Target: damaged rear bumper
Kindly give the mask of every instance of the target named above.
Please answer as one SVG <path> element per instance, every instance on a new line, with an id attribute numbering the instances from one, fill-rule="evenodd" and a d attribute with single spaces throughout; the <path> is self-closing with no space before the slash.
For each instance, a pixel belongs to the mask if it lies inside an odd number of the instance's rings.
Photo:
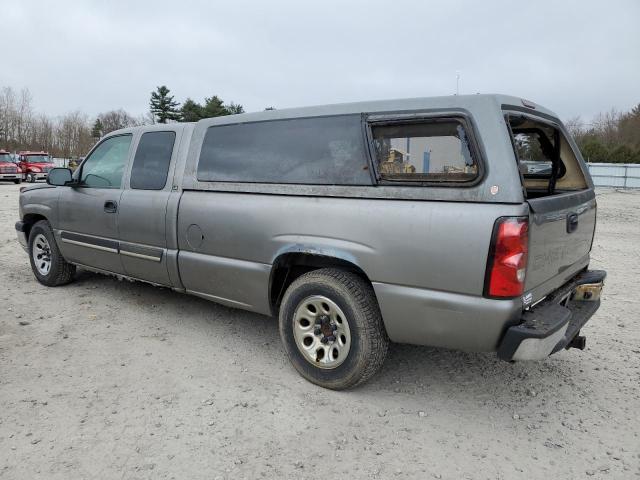
<path id="1" fill-rule="evenodd" d="M 506 361 L 527 360 L 540 360 L 562 349 L 572 346 L 584 347 L 584 338 L 578 336 L 581 329 L 600 306 L 600 294 L 607 272 L 600 270 L 582 272 L 532 308 L 522 313 L 522 323 L 507 329 L 498 349 L 498 357 Z"/>

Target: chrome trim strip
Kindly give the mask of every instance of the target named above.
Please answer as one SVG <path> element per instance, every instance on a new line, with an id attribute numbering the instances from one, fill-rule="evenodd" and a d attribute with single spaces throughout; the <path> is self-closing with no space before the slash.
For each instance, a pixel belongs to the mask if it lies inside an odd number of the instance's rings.
<path id="1" fill-rule="evenodd" d="M 160 262 L 162 257 L 153 256 L 136 253 L 121 249 L 119 254 L 132 257 L 137 258 L 154 261 L 156 262 Z"/>
<path id="2" fill-rule="evenodd" d="M 111 253 L 118 253 L 118 250 L 113 248 L 92 244 L 74 240 L 67 239 L 62 236 L 61 240 L 65 243 L 81 246 L 94 249 Z"/>
<path id="3" fill-rule="evenodd" d="M 186 289 L 185 292 L 196 296 L 222 304 L 234 307 L 238 307 L 248 309 L 254 308 L 249 304 L 209 294 Z"/>
<path id="4" fill-rule="evenodd" d="M 131 281 L 136 281 L 148 284 L 159 287 L 171 288 L 175 291 L 179 293 L 184 293 L 184 291 L 180 289 L 176 289 L 168 285 L 153 282 L 135 277 L 130 276 L 123 274 L 117 273 L 102 269 L 94 267 L 89 266 L 81 263 L 75 262 L 69 262 L 75 265 L 82 268 L 96 273 L 115 277 L 119 279 L 125 279 Z"/>

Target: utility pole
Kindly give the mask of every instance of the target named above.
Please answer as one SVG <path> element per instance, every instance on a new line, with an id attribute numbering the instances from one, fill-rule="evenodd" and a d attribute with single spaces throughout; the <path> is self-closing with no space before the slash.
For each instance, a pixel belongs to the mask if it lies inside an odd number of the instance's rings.
<path id="1" fill-rule="evenodd" d="M 460 71 L 456 71 L 456 96 L 459 95 L 459 85 L 460 75 Z"/>

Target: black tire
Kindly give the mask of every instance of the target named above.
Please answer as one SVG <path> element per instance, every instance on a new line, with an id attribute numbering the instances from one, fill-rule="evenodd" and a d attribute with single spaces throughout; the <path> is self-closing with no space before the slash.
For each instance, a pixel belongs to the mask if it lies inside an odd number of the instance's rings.
<path id="1" fill-rule="evenodd" d="M 45 219 L 35 223 L 30 231 L 28 246 L 29 256 L 32 270 L 37 280 L 43 285 L 53 287 L 63 285 L 72 281 L 77 267 L 65 261 L 59 250 L 53 232 L 49 223 Z M 50 251 L 50 259 L 51 265 L 47 274 L 42 274 L 36 267 L 33 253 L 34 247 L 34 241 L 39 234 L 42 234 L 48 242 Z"/>
<path id="2" fill-rule="evenodd" d="M 21 184 L 22 180 L 21 179 L 17 179 L 13 181 L 15 182 L 13 183 L 17 184 Z"/>
<path id="3" fill-rule="evenodd" d="M 338 269 L 326 268 L 309 272 L 297 278 L 287 289 L 282 300 L 279 317 L 279 325 L 280 335 L 288 356 L 296 370 L 308 381 L 328 389 L 339 390 L 350 388 L 362 383 L 374 375 L 382 365 L 386 356 L 389 342 L 375 294 L 371 284 L 356 274 Z M 308 298 L 319 294 L 331 300 L 344 312 L 350 332 L 350 346 L 345 358 L 337 367 L 328 369 L 318 367 L 305 357 L 297 345 L 294 332 L 294 314 L 299 305 Z"/>
<path id="4" fill-rule="evenodd" d="M 36 177 L 35 174 L 31 173 L 27 175 L 27 178 L 28 182 L 33 183 L 37 182 L 36 181 Z"/>

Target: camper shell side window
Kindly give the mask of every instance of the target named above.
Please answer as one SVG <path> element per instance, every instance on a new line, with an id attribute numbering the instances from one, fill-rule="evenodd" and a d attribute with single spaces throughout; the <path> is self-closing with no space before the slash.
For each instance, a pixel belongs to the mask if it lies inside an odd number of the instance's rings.
<path id="1" fill-rule="evenodd" d="M 214 126 L 207 129 L 201 149 L 197 169 L 197 177 L 199 181 L 328 185 L 371 185 L 372 182 L 360 115 L 340 115 L 335 116 L 283 119 Z"/>
<path id="2" fill-rule="evenodd" d="M 379 184 L 385 185 L 399 184 L 410 185 L 468 186 L 476 184 L 482 176 L 482 164 L 470 122 L 462 116 L 435 116 L 410 119 L 393 119 L 369 122 L 370 149 Z"/>

